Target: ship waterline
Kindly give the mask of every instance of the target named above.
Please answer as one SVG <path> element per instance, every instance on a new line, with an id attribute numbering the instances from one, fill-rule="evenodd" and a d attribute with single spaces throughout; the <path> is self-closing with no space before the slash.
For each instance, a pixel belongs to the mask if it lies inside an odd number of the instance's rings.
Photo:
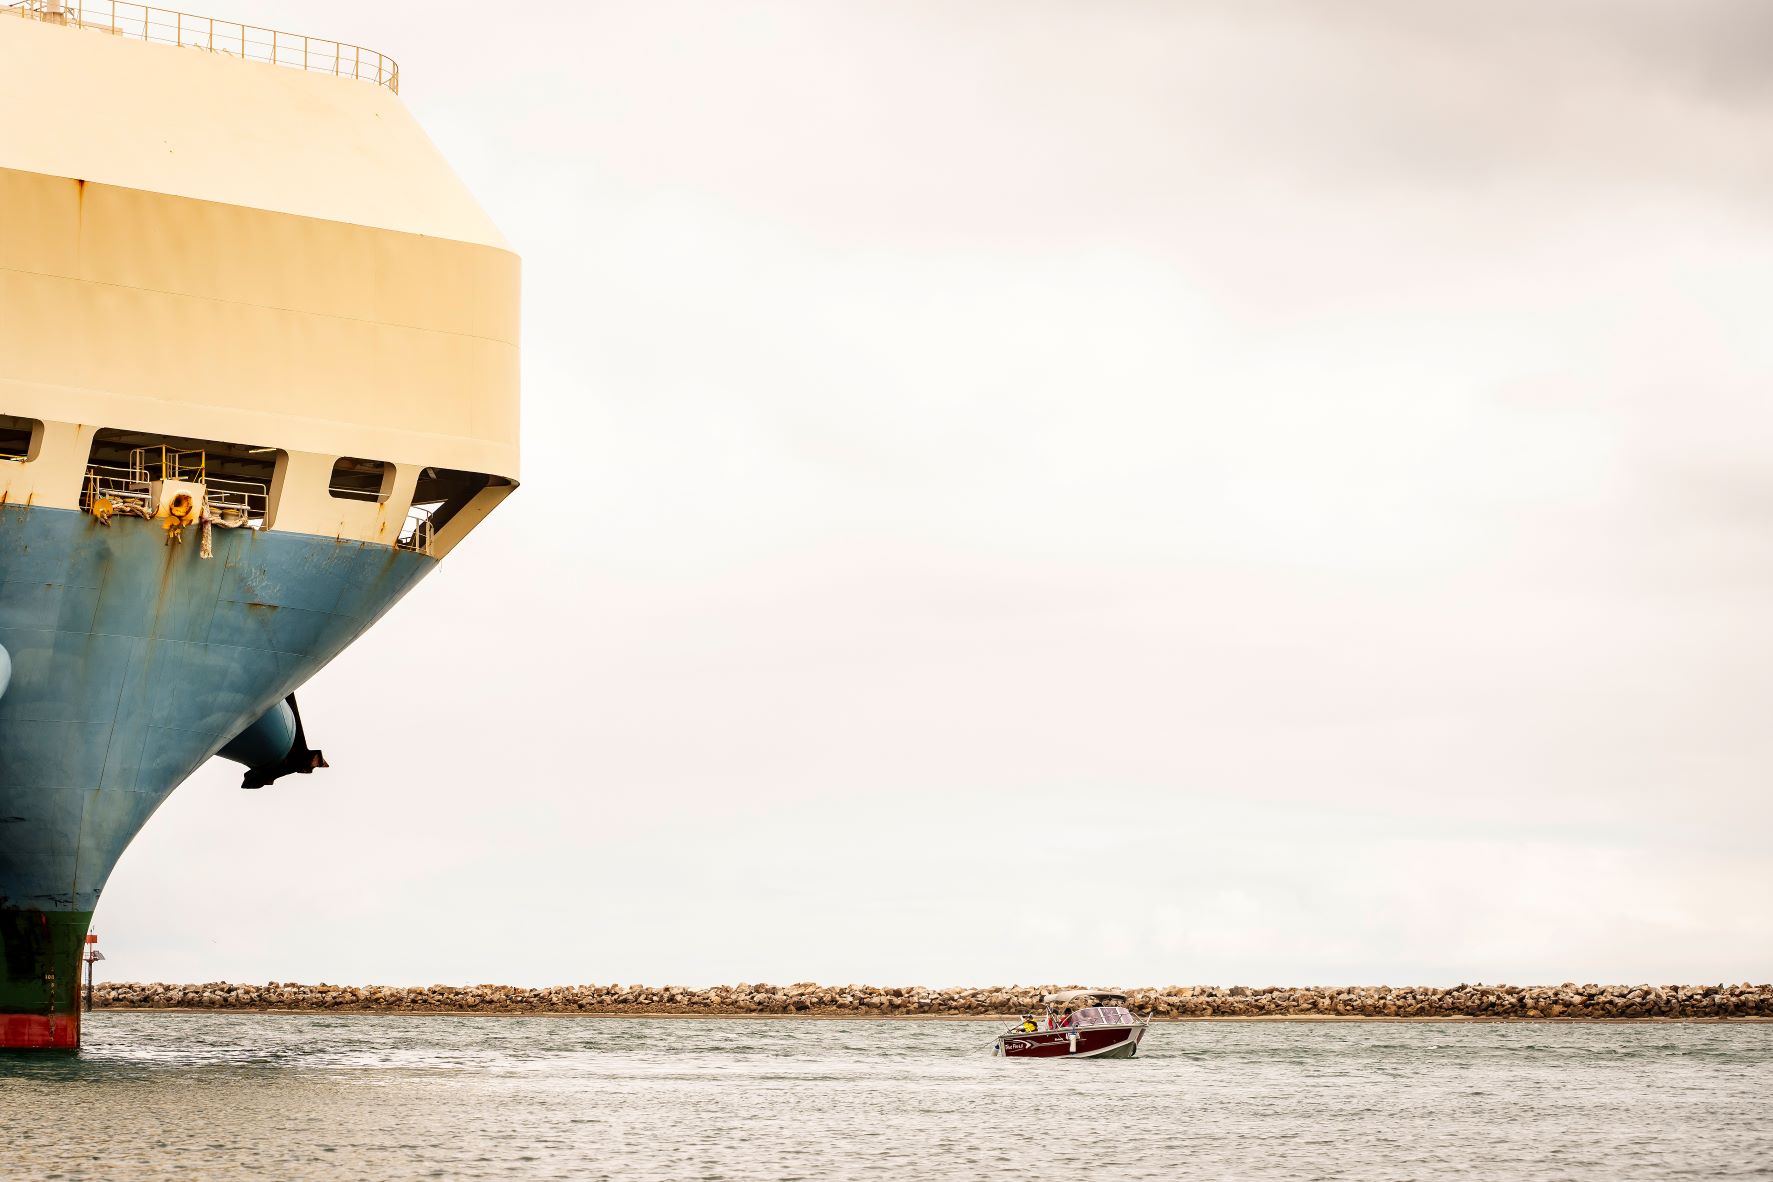
<path id="1" fill-rule="evenodd" d="M 92 912 L 118 858 L 166 796 L 219 750 L 249 764 L 248 788 L 325 764 L 306 746 L 291 695 L 429 573 L 517 484 L 517 260 L 388 88 L 103 35 L 76 23 L 0 18 L 0 99 L 19 112 L 77 80 L 84 100 L 47 119 L 18 119 L 0 147 L 0 671 L 0 1046 L 76 1046 L 80 952 Z"/>

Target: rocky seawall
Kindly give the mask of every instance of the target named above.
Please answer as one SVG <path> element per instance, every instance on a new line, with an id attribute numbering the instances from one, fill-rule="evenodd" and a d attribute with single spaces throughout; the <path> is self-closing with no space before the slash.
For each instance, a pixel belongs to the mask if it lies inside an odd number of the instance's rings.
<path id="1" fill-rule="evenodd" d="M 258 985 L 214 982 L 202 984 L 103 983 L 94 989 L 97 1008 L 334 1011 L 404 1013 L 675 1015 L 792 1015 L 846 1017 L 950 1017 L 1010 1015 L 1037 1008 L 1042 994 L 1073 986 L 953 988 L 743 984 L 702 989 L 674 986 L 575 985 L 534 989 L 496 985 L 403 987 L 273 983 Z M 1132 1009 L 1162 1019 L 1253 1018 L 1702 1019 L 1773 1018 L 1773 985 L 1603 985 L 1567 983 L 1555 986 L 1461 985 L 1454 987 L 1173 987 L 1128 990 Z"/>

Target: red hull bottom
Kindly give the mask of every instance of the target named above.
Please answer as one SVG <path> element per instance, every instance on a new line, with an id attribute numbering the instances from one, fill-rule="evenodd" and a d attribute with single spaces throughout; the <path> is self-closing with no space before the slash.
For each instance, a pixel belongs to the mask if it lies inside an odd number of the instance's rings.
<path id="1" fill-rule="evenodd" d="M 79 1046 L 82 958 L 92 913 L 83 911 L 45 911 L 0 905 L 0 1049 L 73 1049 Z M 13 869 L 16 851 L 8 843 L 0 854 L 0 903 L 8 892 L 7 874 Z M 14 840 L 10 832 L 0 845 Z"/>
<path id="2" fill-rule="evenodd" d="M 63 1014 L 0 1014 L 0 1049 L 76 1049 L 79 1044 L 79 1011 Z"/>

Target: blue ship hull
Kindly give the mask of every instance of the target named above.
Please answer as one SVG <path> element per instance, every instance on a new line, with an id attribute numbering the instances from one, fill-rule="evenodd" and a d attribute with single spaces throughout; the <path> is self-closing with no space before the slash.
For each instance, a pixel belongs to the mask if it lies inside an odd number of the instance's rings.
<path id="1" fill-rule="evenodd" d="M 87 924 L 113 866 L 153 811 L 194 770 L 352 642 L 436 564 L 432 558 L 386 546 L 272 531 L 214 530 L 212 559 L 202 559 L 193 528 L 181 545 L 169 545 L 158 523 L 124 518 L 108 526 L 72 510 L 0 505 L 0 643 L 10 656 L 11 672 L 0 706 L 0 1046 L 77 1044 L 79 958 Z"/>

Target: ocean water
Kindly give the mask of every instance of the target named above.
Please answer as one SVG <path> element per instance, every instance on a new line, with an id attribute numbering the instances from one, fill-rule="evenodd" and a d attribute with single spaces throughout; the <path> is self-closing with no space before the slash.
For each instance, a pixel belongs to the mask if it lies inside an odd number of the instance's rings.
<path id="1" fill-rule="evenodd" d="M 1186 1023 L 1157 1025 L 1133 1061 L 1003 1061 L 988 1054 L 997 1023 L 967 1022 L 99 1013 L 91 1016 L 80 1056 L 0 1053 L 0 1177 L 159 1179 L 1074 1179 L 1627 1179 L 1773 1177 L 1773 1025 Z"/>

